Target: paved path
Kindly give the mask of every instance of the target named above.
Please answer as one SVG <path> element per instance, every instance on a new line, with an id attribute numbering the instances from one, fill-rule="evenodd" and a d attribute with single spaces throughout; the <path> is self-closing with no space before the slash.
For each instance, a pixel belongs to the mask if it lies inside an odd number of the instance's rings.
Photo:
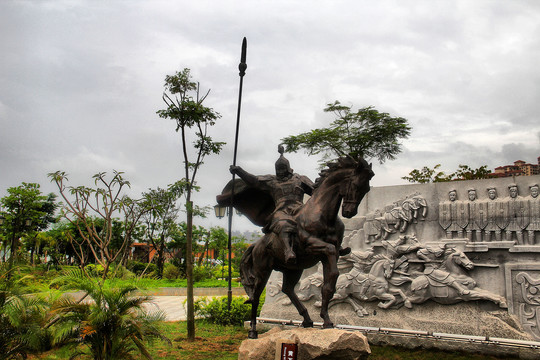
<path id="1" fill-rule="evenodd" d="M 186 320 L 187 296 L 152 296 L 153 300 L 149 303 L 144 305 L 146 309 L 153 310 L 159 309 L 165 312 L 165 321 L 175 321 Z M 197 295 L 195 299 L 199 298 Z"/>

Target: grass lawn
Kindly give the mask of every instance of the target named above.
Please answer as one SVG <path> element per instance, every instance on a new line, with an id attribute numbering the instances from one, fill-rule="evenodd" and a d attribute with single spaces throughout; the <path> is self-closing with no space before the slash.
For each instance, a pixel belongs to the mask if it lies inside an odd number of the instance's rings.
<path id="1" fill-rule="evenodd" d="M 238 349 L 242 341 L 247 338 L 247 330 L 238 326 L 221 326 L 210 324 L 202 320 L 196 320 L 196 339 L 193 343 L 186 340 L 186 322 L 163 322 L 161 325 L 164 335 L 171 339 L 172 345 L 161 341 L 156 341 L 148 346 L 154 359 L 171 360 L 221 360 L 238 359 Z M 428 350 L 415 350 L 405 349 L 388 346 L 371 346 L 372 354 L 368 359 L 373 360 L 494 360 L 499 358 L 474 354 Z M 38 360 L 68 360 L 73 350 L 69 348 L 60 348 L 38 356 L 30 356 L 29 359 Z"/>

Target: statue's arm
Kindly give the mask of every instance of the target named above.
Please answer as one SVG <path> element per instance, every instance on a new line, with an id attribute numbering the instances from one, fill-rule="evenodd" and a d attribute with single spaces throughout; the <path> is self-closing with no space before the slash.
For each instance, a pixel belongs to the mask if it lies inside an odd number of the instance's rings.
<path id="1" fill-rule="evenodd" d="M 307 194 L 311 196 L 313 192 L 315 185 L 307 176 L 301 176 L 303 191 Z"/>
<path id="2" fill-rule="evenodd" d="M 257 186 L 259 185 L 259 181 L 257 177 L 256 176 L 249 173 L 244 170 L 239 166 L 230 166 L 230 172 L 237 175 L 247 184 L 251 186 Z"/>

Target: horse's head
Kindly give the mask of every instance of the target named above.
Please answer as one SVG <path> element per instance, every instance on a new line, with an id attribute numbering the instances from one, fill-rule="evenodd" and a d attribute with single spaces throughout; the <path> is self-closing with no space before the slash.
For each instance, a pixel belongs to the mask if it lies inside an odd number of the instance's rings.
<path id="1" fill-rule="evenodd" d="M 385 261 L 383 264 L 384 272 L 384 276 L 387 280 L 388 279 L 392 276 L 394 269 L 395 261 L 392 259 L 388 259 L 388 261 Z"/>
<path id="2" fill-rule="evenodd" d="M 453 250 L 452 254 L 450 254 L 451 258 L 454 263 L 463 267 L 468 270 L 472 270 L 474 268 L 474 264 L 462 251 L 455 249 L 451 249 Z"/>
<path id="3" fill-rule="evenodd" d="M 339 160 L 341 161 L 351 163 L 351 170 L 342 185 L 341 194 L 343 198 L 342 211 L 342 216 L 346 218 L 351 218 L 357 214 L 357 210 L 360 203 L 363 198 L 370 190 L 369 180 L 374 176 L 371 164 L 368 164 L 364 159 L 359 158 L 356 162 L 349 158 Z"/>

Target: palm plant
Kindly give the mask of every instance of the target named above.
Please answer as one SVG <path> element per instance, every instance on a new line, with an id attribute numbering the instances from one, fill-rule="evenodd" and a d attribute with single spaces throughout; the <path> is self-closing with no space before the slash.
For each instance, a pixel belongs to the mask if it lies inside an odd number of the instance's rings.
<path id="1" fill-rule="evenodd" d="M 138 288 L 131 286 L 123 286 L 116 288 L 108 288 L 99 282 L 85 276 L 81 270 L 72 270 L 53 282 L 58 283 L 64 283 L 63 290 L 81 290 L 85 295 L 82 301 L 78 301 L 68 296 L 61 297 L 51 308 L 52 312 L 58 317 L 54 325 L 54 344 L 72 343 L 78 349 L 71 358 L 83 355 L 97 360 L 134 359 L 133 354 L 136 350 L 147 359 L 152 359 L 144 343 L 155 338 L 169 340 L 161 335 L 156 323 L 164 318 L 162 311 L 147 312 L 142 305 L 152 300 L 147 296 L 133 296 L 133 292 Z"/>
<path id="2" fill-rule="evenodd" d="M 22 294 L 18 281 L 12 279 L 8 274 L 10 270 L 4 271 L 0 270 L 0 360 L 23 358 L 27 357 L 28 353 L 36 352 L 47 349 L 50 344 L 50 337 L 48 331 L 42 326 L 46 323 L 47 303 L 44 299 L 37 296 Z"/>

